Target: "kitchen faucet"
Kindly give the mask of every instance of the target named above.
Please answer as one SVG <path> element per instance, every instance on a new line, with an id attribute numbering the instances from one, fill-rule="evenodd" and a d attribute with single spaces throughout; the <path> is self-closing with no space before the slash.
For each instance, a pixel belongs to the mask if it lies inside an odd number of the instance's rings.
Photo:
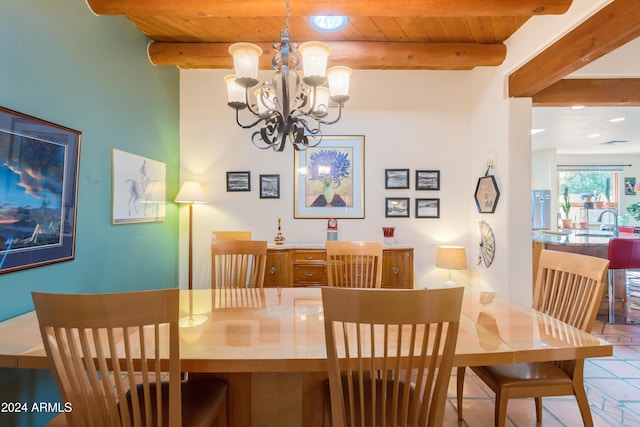
<path id="1" fill-rule="evenodd" d="M 600 214 L 598 218 L 598 222 L 602 223 L 603 218 L 606 213 L 610 213 L 613 217 L 613 220 L 614 226 L 612 230 L 613 236 L 617 237 L 619 236 L 618 223 L 618 218 L 616 210 L 610 209 L 606 209 L 608 210 L 603 210 Z M 606 229 L 603 224 L 601 224 L 601 228 L 602 230 L 609 229 L 611 229 L 607 227 Z"/>

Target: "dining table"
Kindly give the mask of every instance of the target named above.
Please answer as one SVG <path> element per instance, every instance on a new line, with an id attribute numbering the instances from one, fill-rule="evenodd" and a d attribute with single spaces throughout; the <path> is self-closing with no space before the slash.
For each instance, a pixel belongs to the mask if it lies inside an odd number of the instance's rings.
<path id="1" fill-rule="evenodd" d="M 261 426 L 323 426 L 325 385 L 327 374 L 323 310 L 320 286 L 303 288 L 204 289 L 182 290 L 180 294 L 180 348 L 181 368 L 188 378 L 200 376 L 216 376 L 229 382 L 229 425 L 236 427 Z M 515 302 L 496 293 L 466 288 L 464 295 L 454 362 L 454 366 L 472 366 L 575 359 L 612 356 L 613 345 L 589 333 L 573 327 L 528 306 Z M 0 322 L 0 367 L 49 369 L 34 311 Z"/>

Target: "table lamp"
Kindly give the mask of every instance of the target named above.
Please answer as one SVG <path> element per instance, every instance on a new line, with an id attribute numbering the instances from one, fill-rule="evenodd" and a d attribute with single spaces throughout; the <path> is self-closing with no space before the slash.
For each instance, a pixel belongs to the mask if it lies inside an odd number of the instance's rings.
<path id="1" fill-rule="evenodd" d="M 192 265 L 193 249 L 192 223 L 193 211 L 193 204 L 200 203 L 206 203 L 200 183 L 193 181 L 185 181 L 182 185 L 175 199 L 175 203 L 185 204 L 189 204 L 189 235 L 188 258 L 188 288 L 190 291 L 193 287 Z"/>
<path id="2" fill-rule="evenodd" d="M 465 248 L 462 246 L 456 246 L 444 245 L 437 247 L 436 258 L 436 267 L 449 270 L 448 280 L 442 284 L 446 287 L 455 286 L 456 284 L 451 278 L 451 270 L 463 270 L 467 269 L 467 262 Z"/>

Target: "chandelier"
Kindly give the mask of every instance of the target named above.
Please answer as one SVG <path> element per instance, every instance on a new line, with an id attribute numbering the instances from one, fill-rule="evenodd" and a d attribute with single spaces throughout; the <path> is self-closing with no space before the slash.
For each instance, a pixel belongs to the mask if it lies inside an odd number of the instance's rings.
<path id="1" fill-rule="evenodd" d="M 255 146 L 262 149 L 271 148 L 275 151 L 283 151 L 288 139 L 296 150 L 302 150 L 318 145 L 322 139 L 321 124 L 330 125 L 340 120 L 344 103 L 349 99 L 348 93 L 351 69 L 343 66 L 337 66 L 326 69 L 330 48 L 325 43 L 313 41 L 303 43 L 298 47 L 297 43 L 290 41 L 289 28 L 289 1 L 287 0 L 286 27 L 280 32 L 280 42 L 274 43 L 275 54 L 271 64 L 275 71 L 271 82 L 261 82 L 257 79 L 261 47 L 251 43 L 235 43 L 229 47 L 229 52 L 233 57 L 235 74 L 225 76 L 228 95 L 228 106 L 236 110 L 236 122 L 241 128 L 248 129 L 260 125 L 260 129 L 252 133 L 252 141 Z M 250 120 L 255 120 L 246 124 L 241 123 L 240 112 L 246 109 Z M 336 117 L 329 118 L 329 109 L 330 102 L 338 106 Z M 302 79 L 298 72 L 302 58 Z M 309 136 L 316 137 L 310 143 Z"/>

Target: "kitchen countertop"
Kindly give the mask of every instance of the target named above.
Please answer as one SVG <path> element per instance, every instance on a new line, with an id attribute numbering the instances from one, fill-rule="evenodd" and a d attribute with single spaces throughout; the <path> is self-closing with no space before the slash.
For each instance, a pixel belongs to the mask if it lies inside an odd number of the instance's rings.
<path id="1" fill-rule="evenodd" d="M 639 234 L 624 232 L 620 232 L 618 236 L 613 236 L 610 231 L 602 231 L 594 229 L 574 229 L 570 230 L 546 231 L 534 230 L 532 233 L 532 240 L 535 242 L 547 243 L 559 245 L 592 246 L 608 246 L 609 240 L 614 237 L 625 238 L 640 238 Z"/>

